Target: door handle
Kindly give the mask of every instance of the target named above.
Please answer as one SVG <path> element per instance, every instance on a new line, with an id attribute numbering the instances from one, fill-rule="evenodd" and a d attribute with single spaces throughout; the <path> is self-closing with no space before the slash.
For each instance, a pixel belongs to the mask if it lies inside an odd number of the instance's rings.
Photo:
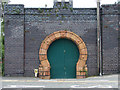
<path id="1" fill-rule="evenodd" d="M 67 50 L 64 50 L 64 54 L 66 51 Z"/>

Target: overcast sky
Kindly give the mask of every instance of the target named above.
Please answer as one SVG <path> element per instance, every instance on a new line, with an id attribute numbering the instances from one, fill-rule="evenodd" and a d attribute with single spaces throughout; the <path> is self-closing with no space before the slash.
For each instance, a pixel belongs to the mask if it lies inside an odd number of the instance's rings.
<path id="1" fill-rule="evenodd" d="M 26 8 L 27 7 L 34 7 L 32 8 L 37 7 L 41 7 L 41 8 L 45 7 L 45 5 L 46 3 L 48 8 L 54 7 L 53 6 L 53 0 L 9 0 L 11 1 L 10 4 L 24 4 Z M 96 7 L 96 0 L 73 0 L 73 7 L 76 8 L 83 8 Z M 101 4 L 113 4 L 119 0 L 101 0 Z M 68 1 L 70 0 L 66 0 L 64 1 Z M 62 0 L 57 0 L 60 1 Z"/>

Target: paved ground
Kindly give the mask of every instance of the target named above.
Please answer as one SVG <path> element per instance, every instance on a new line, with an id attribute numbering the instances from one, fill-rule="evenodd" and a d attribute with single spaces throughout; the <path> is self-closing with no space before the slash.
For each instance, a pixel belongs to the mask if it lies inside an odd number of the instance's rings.
<path id="1" fill-rule="evenodd" d="M 59 79 L 43 80 L 38 78 L 28 77 L 4 77 L 0 78 L 3 79 L 0 81 L 2 81 L 1 85 L 2 83 L 2 88 L 41 88 L 39 87 L 48 88 L 118 88 L 118 75 L 106 75 L 108 76 L 103 76 L 91 77 L 84 79 Z"/>

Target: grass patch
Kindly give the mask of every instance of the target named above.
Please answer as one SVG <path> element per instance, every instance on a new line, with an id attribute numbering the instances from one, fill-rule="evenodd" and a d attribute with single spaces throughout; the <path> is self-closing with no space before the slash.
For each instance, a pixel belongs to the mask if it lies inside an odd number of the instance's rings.
<path id="1" fill-rule="evenodd" d="M 0 42 L 1 47 L 0 52 L 0 62 L 2 62 L 1 69 L 2 67 L 2 76 L 4 76 L 4 38 L 3 34 L 4 30 L 4 19 L 3 22 L 1 24 L 1 35 L 0 40 L 1 44 Z"/>

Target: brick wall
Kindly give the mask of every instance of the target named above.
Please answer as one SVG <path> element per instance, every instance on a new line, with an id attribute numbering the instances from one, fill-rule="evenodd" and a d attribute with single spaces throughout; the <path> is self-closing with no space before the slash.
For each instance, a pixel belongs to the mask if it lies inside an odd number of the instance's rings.
<path id="1" fill-rule="evenodd" d="M 5 24 L 5 42 L 4 40 L 5 44 L 5 60 L 4 58 L 5 63 L 4 67 L 5 76 L 23 76 L 24 71 L 23 68 L 24 58 L 23 60 L 24 54 L 24 14 L 23 16 L 24 10 L 24 6 L 22 5 L 7 5 L 9 6 L 5 6 L 5 14 L 4 18 Z M 17 13 L 17 10 L 21 11 L 19 12 L 21 13 Z"/>
<path id="2" fill-rule="evenodd" d="M 5 76 L 34 76 L 34 69 L 39 67 L 40 62 L 39 59 L 39 49 L 42 42 L 45 38 L 47 36 L 52 33 L 56 31 L 63 30 L 69 30 L 75 33 L 83 39 L 87 47 L 88 51 L 88 58 L 87 62 L 88 68 L 88 74 L 89 76 L 98 75 L 97 62 L 97 32 L 96 34 L 97 28 L 97 21 L 96 8 L 71 8 L 72 5 L 68 6 L 70 5 L 67 2 L 68 8 L 64 7 L 60 7 L 60 3 L 56 3 L 58 4 L 55 4 L 54 8 L 26 8 L 25 9 L 23 5 L 9 5 L 5 6 L 5 17 L 4 15 L 5 21 Z M 109 15 L 108 13 L 116 13 L 116 9 L 109 12 L 108 8 L 117 7 L 109 5 L 112 7 L 103 6 L 102 9 L 102 20 L 103 24 L 102 29 L 102 36 L 103 40 L 102 44 L 103 50 L 103 72 L 106 74 L 116 73 L 117 71 L 118 64 L 116 63 L 118 60 L 118 53 L 117 55 L 118 47 L 118 29 L 118 19 L 117 21 L 118 15 L 116 14 L 112 15 L 112 14 Z M 113 64 L 115 70 L 112 70 L 112 68 L 108 68 Z"/>
<path id="3" fill-rule="evenodd" d="M 103 54 L 103 74 L 110 74 L 117 73 L 118 71 L 118 29 L 119 31 L 118 24 L 118 19 L 119 21 L 118 16 L 119 16 L 118 13 L 118 9 L 117 5 L 103 5 L 102 8 L 102 44 L 103 50 L 102 48 Z"/>

